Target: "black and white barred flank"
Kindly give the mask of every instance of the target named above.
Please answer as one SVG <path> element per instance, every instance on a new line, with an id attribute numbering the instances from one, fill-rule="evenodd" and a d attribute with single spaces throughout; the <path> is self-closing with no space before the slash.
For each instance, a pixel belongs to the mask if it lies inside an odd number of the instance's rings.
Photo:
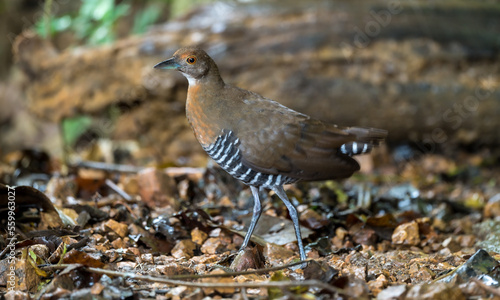
<path id="1" fill-rule="evenodd" d="M 342 153 L 350 156 L 362 154 L 370 152 L 373 146 L 371 144 L 359 142 L 351 142 L 349 143 L 343 144 L 340 148 L 340 152 Z"/>
<path id="2" fill-rule="evenodd" d="M 258 172 L 242 164 L 242 159 L 239 147 L 240 141 L 231 130 L 223 135 L 219 136 L 214 143 L 204 148 L 208 155 L 232 176 L 248 185 L 255 186 L 260 186 L 271 189 L 274 187 L 295 182 L 299 180 L 282 175 L 275 175 Z"/>

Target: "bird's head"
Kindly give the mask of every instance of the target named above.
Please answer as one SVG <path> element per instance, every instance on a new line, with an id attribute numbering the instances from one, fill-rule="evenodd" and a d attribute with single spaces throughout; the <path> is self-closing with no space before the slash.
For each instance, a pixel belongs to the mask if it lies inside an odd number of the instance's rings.
<path id="1" fill-rule="evenodd" d="M 155 69 L 177 69 L 191 82 L 200 80 L 212 71 L 214 73 L 218 75 L 217 67 L 213 61 L 204 50 L 197 48 L 181 48 L 175 52 L 172 58 L 159 63 L 154 66 Z"/>

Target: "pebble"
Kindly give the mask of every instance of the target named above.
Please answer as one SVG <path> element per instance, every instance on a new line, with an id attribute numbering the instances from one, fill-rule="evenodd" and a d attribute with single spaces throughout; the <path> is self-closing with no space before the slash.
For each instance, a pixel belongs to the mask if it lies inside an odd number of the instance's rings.
<path id="1" fill-rule="evenodd" d="M 230 238 L 226 237 L 211 237 L 206 240 L 201 247 L 201 252 L 205 254 L 217 254 L 222 253 L 228 250 L 228 246 L 232 244 L 232 242 Z"/>
<path id="2" fill-rule="evenodd" d="M 119 236 L 123 238 L 127 236 L 128 234 L 128 225 L 116 221 L 112 219 L 110 219 L 104 224 L 105 228 L 106 228 L 113 231 L 114 232 Z"/>
<path id="3" fill-rule="evenodd" d="M 425 284 L 418 284 L 413 286 L 408 292 L 406 296 L 405 300 L 434 300 L 436 299 L 445 300 L 451 299 L 456 300 L 466 300 L 462 292 L 462 291 L 455 286 L 451 284 L 439 283 Z"/>
<path id="4" fill-rule="evenodd" d="M 406 245 L 410 245 L 414 246 L 420 244 L 419 230 L 418 223 L 414 221 L 402 224 L 396 227 L 392 235 L 392 242 L 395 244 Z"/>
<path id="5" fill-rule="evenodd" d="M 368 286 L 373 295 L 376 296 L 388 285 L 388 280 L 385 275 L 380 275 L 377 279 L 372 281 L 368 282 Z"/>
<path id="6" fill-rule="evenodd" d="M 264 255 L 266 261 L 272 265 L 274 266 L 277 265 L 283 264 L 283 262 L 288 260 L 295 255 L 295 253 L 289 250 L 284 247 L 277 245 L 273 243 L 267 243 L 264 247 L 263 255 Z"/>
<path id="7" fill-rule="evenodd" d="M 177 242 L 173 249 L 171 251 L 171 255 L 175 257 L 176 258 L 190 258 L 194 256 L 194 252 L 197 246 L 196 245 L 193 241 L 186 239 L 185 240 L 181 240 Z"/>
<path id="8" fill-rule="evenodd" d="M 399 285 L 395 286 L 390 286 L 387 288 L 381 291 L 377 296 L 377 300 L 400 300 L 404 299 L 404 296 L 407 290 L 407 286 L 405 285 Z"/>

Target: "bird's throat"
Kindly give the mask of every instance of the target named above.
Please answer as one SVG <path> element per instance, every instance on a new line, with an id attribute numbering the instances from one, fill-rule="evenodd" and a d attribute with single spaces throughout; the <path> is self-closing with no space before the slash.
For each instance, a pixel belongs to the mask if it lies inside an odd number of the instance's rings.
<path id="1" fill-rule="evenodd" d="M 214 126 L 213 114 L 211 114 L 211 107 L 207 100 L 206 91 L 203 89 L 202 84 L 190 84 L 189 86 L 186 105 L 186 114 L 188 121 L 193 129 L 196 137 L 200 144 L 205 147 L 213 143 L 220 129 Z"/>

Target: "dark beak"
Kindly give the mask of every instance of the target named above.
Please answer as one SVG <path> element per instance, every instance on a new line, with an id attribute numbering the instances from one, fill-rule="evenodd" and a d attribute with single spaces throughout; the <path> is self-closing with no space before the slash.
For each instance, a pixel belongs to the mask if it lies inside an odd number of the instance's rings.
<path id="1" fill-rule="evenodd" d="M 175 58 L 171 58 L 169 59 L 159 63 L 154 66 L 155 69 L 176 69 L 180 67 L 180 66 L 175 60 Z"/>

